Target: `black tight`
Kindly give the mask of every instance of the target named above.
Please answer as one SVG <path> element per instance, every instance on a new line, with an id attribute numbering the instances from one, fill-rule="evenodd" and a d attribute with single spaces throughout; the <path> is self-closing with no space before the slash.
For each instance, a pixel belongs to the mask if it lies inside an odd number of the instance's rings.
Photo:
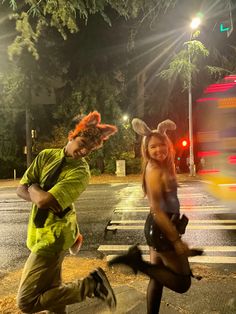
<path id="1" fill-rule="evenodd" d="M 184 293 L 190 288 L 191 282 L 191 272 L 187 257 L 184 255 L 177 255 L 174 251 L 158 253 L 157 251 L 150 247 L 150 262 L 147 262 L 142 259 L 142 253 L 137 246 L 132 246 L 126 254 L 113 258 L 109 263 L 110 266 L 117 264 L 124 264 L 132 268 L 136 275 L 139 270 L 150 278 L 147 294 L 147 298 L 148 314 L 155 314 L 159 313 L 160 304 L 162 295 L 163 286 L 164 286 L 178 293 Z"/>
<path id="2" fill-rule="evenodd" d="M 158 314 L 159 312 L 161 301 L 163 289 L 164 285 L 165 286 L 174 291 L 181 293 L 186 292 L 189 288 L 191 284 L 191 280 L 190 275 L 184 275 L 178 274 L 174 272 L 164 265 L 160 257 L 157 256 L 155 251 L 151 250 L 150 254 L 151 261 L 152 259 L 152 264 L 144 261 L 141 262 L 139 270 L 150 277 L 150 279 L 147 290 L 147 314 Z"/>
<path id="3" fill-rule="evenodd" d="M 190 288 L 191 284 L 191 275 L 184 275 L 175 273 L 168 268 L 164 266 L 162 266 L 151 264 L 147 262 L 143 261 L 142 265 L 139 270 L 162 285 L 178 293 L 185 293 Z"/>
<path id="4" fill-rule="evenodd" d="M 150 279 L 147 290 L 147 313 L 150 314 L 155 314 L 159 313 L 159 311 L 162 295 L 163 289 L 163 285 L 154 279 Z"/>

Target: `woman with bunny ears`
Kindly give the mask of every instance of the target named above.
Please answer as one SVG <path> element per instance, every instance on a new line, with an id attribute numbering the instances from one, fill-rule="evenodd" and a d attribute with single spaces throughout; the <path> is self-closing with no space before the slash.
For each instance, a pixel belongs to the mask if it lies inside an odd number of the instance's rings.
<path id="1" fill-rule="evenodd" d="M 75 254 L 81 243 L 81 238 L 77 222 L 75 209 L 73 203 L 85 189 L 88 185 L 90 174 L 88 164 L 84 158 L 92 151 L 100 148 L 107 139 L 117 131 L 116 126 L 101 123 L 100 113 L 94 111 L 83 118 L 69 134 L 67 145 L 61 149 L 46 149 L 40 152 L 23 176 L 17 189 L 18 196 L 27 201 L 32 202 L 32 208 L 28 225 L 27 246 L 31 252 L 26 262 L 23 272 L 17 298 L 18 307 L 25 313 L 33 313 L 45 310 L 49 313 L 62 314 L 66 313 L 66 305 L 83 301 L 87 297 L 97 297 L 104 301 L 113 310 L 116 306 L 116 297 L 104 272 L 100 267 L 83 279 L 65 284 L 61 283 L 61 267 L 65 254 L 68 249 Z"/>
<path id="2" fill-rule="evenodd" d="M 178 293 L 183 293 L 187 291 L 191 284 L 191 272 L 188 260 L 188 256 L 203 253 L 199 250 L 190 250 L 187 245 L 180 239 L 185 230 L 187 217 L 180 219 L 180 206 L 177 194 L 177 182 L 175 173 L 174 154 L 173 146 L 166 133 L 167 130 L 175 130 L 176 126 L 174 122 L 170 120 L 165 120 L 158 125 L 157 129 L 151 130 L 142 120 L 135 118 L 132 122 L 133 130 L 143 137 L 142 144 L 143 172 L 143 190 L 149 202 L 150 208 L 150 212 L 146 220 L 144 229 L 146 240 L 150 250 L 150 263 L 143 261 L 141 252 L 137 246 L 131 247 L 127 254 L 115 257 L 108 265 L 123 264 L 128 265 L 136 273 L 140 271 L 149 276 L 150 279 L 147 291 L 147 304 L 148 314 L 159 313 L 161 299 L 164 286 Z"/>

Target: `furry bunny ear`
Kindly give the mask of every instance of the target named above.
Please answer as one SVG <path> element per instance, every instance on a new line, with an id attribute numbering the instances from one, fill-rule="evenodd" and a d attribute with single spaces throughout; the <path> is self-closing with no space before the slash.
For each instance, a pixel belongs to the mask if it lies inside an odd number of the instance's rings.
<path id="1" fill-rule="evenodd" d="M 175 130 L 176 128 L 176 124 L 172 121 L 168 119 L 166 120 L 165 120 L 158 124 L 157 128 L 157 132 L 163 135 L 167 133 L 165 132 L 168 130 Z"/>
<path id="2" fill-rule="evenodd" d="M 152 133 L 151 129 L 147 126 L 145 122 L 140 119 L 136 118 L 135 117 L 132 121 L 132 126 L 134 131 L 138 134 L 142 136 L 146 136 L 150 134 L 151 133 Z"/>
<path id="3" fill-rule="evenodd" d="M 109 137 L 117 132 L 117 127 L 113 125 L 105 124 L 100 124 L 97 126 L 101 131 L 101 136 L 102 140 L 107 140 Z"/>

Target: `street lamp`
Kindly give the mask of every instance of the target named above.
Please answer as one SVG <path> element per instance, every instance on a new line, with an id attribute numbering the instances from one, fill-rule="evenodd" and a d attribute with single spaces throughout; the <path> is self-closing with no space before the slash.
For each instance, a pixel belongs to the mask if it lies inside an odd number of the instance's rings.
<path id="1" fill-rule="evenodd" d="M 128 114 L 124 114 L 122 117 L 123 123 L 124 128 L 127 129 L 129 128 L 129 115 Z"/>
<path id="2" fill-rule="evenodd" d="M 193 130 L 192 111 L 192 85 L 191 66 L 191 56 L 190 49 L 188 46 L 188 59 L 189 67 L 188 86 L 188 95 L 189 115 L 189 164 L 190 176 L 195 176 L 196 172 L 196 167 L 194 162 L 193 143 Z M 199 17 L 195 17 L 192 21 L 190 25 L 191 29 L 192 29 L 190 37 L 190 41 L 192 40 L 192 36 L 193 30 L 197 29 L 201 22 L 201 20 Z"/>
<path id="3" fill-rule="evenodd" d="M 129 120 L 129 116 L 126 114 L 124 114 L 122 118 L 124 122 L 127 122 Z"/>

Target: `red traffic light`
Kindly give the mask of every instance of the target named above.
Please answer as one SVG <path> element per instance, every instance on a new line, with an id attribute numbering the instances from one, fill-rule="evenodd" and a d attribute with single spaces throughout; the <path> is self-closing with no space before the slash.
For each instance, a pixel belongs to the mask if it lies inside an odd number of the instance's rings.
<path id="1" fill-rule="evenodd" d="M 184 140 L 181 140 L 181 146 L 185 148 L 188 146 L 188 141 L 186 139 L 182 139 Z"/>

